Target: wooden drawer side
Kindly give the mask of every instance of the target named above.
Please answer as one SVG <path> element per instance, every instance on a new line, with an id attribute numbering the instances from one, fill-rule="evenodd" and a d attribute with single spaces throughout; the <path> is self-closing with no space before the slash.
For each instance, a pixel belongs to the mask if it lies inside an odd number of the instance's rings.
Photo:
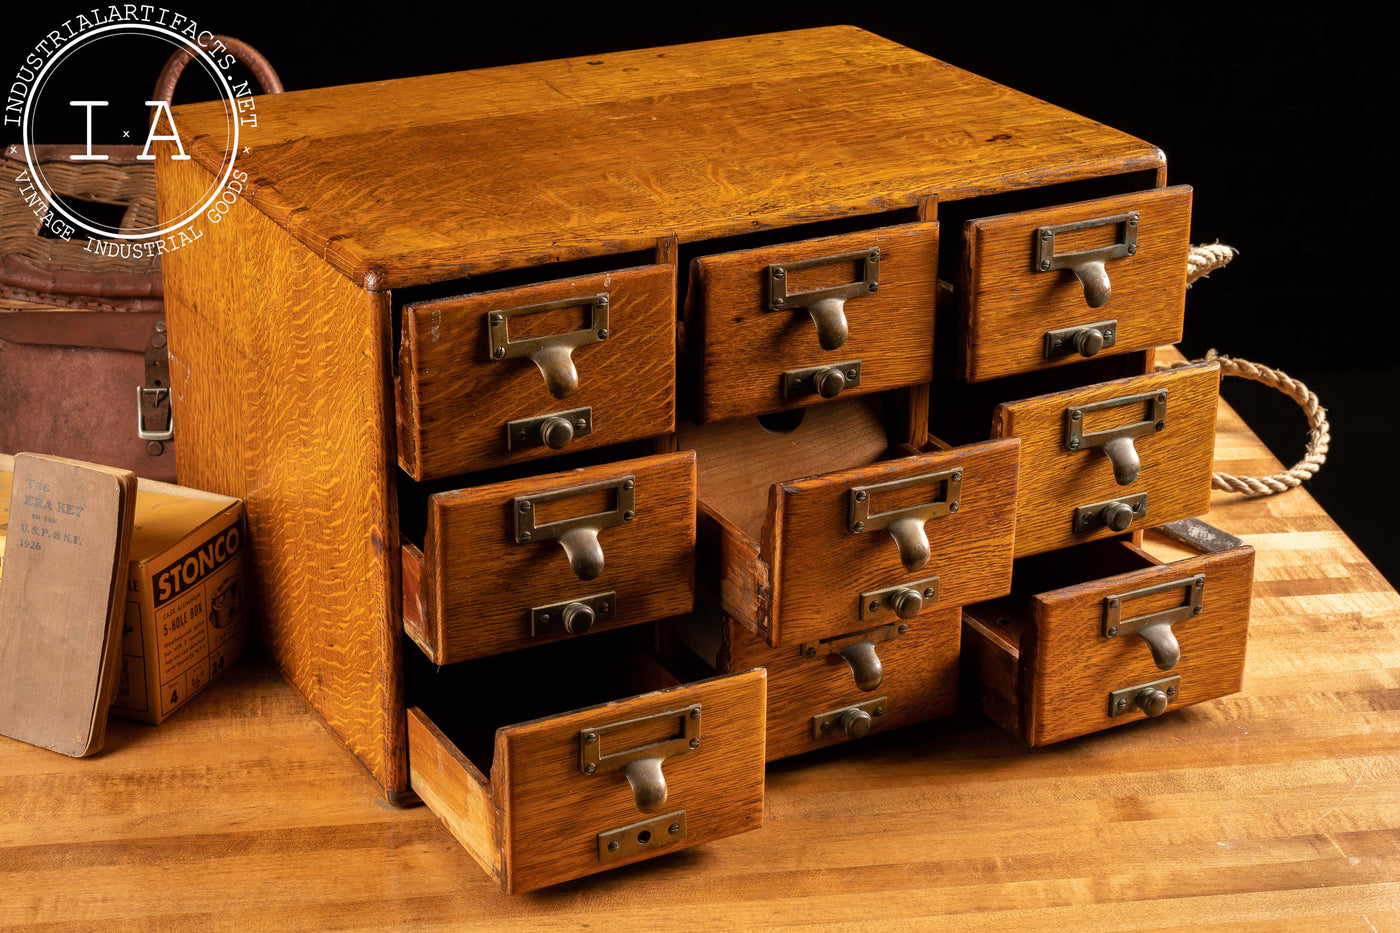
<path id="1" fill-rule="evenodd" d="M 1248 626 L 1254 550 L 1247 545 L 1219 553 L 1202 555 L 1039 594 L 1032 601 L 1031 611 L 1036 633 L 1029 701 L 1032 717 L 1026 740 L 1036 746 L 1146 718 L 1144 713 L 1134 708 L 1118 716 L 1108 716 L 1108 692 L 1179 674 L 1180 693 L 1171 700 L 1168 711 L 1237 692 L 1241 688 Z M 1135 633 L 1110 638 L 1104 635 L 1106 598 L 1163 584 L 1182 584 L 1167 591 L 1134 600 L 1132 605 L 1123 607 L 1124 616 L 1184 605 L 1191 579 L 1199 574 L 1204 576 L 1201 613 L 1171 626 L 1180 648 L 1180 660 L 1168 670 L 1158 668 L 1145 641 Z"/>
<path id="2" fill-rule="evenodd" d="M 501 813 L 485 777 L 434 724 L 419 707 L 408 709 L 408 738 L 410 783 L 412 788 L 494 881 L 501 884 L 503 872 L 501 837 Z"/>
<path id="3" fill-rule="evenodd" d="M 756 828 L 762 823 L 764 775 L 766 672 L 761 669 L 717 678 L 499 730 L 492 778 L 502 796 L 507 893 L 526 891 L 651 857 L 652 851 L 639 852 L 605 865 L 599 862 L 597 834 L 630 825 L 653 815 L 639 811 L 625 776 L 617 770 L 585 774 L 580 769 L 580 731 L 700 704 L 699 746 L 664 760 L 662 767 L 669 793 L 658 813 L 685 811 L 685 839 L 654 850 L 658 855 Z"/>

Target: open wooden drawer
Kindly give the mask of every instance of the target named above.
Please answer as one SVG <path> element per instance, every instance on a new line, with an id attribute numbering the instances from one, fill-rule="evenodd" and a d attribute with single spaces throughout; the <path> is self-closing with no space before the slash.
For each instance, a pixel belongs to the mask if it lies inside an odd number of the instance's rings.
<path id="1" fill-rule="evenodd" d="M 932 373 L 939 224 L 924 222 L 700 257 L 692 261 L 684 314 L 686 350 L 698 383 L 694 419 L 700 423 L 798 408 L 836 397 L 870 393 L 928 382 Z"/>
<path id="2" fill-rule="evenodd" d="M 1013 595 L 963 609 L 963 651 L 968 678 L 980 684 L 980 705 L 988 716 L 1033 747 L 1090 733 L 1237 692 L 1242 684 L 1248 626 L 1254 551 L 1249 545 L 1163 564 L 1127 542 L 1103 541 L 1016 561 Z"/>
<path id="3" fill-rule="evenodd" d="M 1015 213 L 971 219 L 963 227 L 963 250 L 958 277 L 958 373 L 970 383 L 1064 365 L 1089 357 L 1145 350 L 1179 341 L 1182 334 L 1192 192 L 1189 186 L 1176 186 Z"/>
<path id="4" fill-rule="evenodd" d="M 728 614 L 777 647 L 838 638 L 902 619 L 907 621 L 936 606 L 962 605 L 1008 592 L 1013 530 L 1016 522 L 1019 443 L 1014 439 L 978 443 L 944 451 L 890 456 L 878 399 L 851 399 L 771 419 L 743 420 L 700 427 L 681 424 L 680 445 L 695 448 L 699 462 L 697 580 Z"/>
<path id="5" fill-rule="evenodd" d="M 695 454 L 686 451 L 600 464 L 566 472 L 534 476 L 437 493 L 428 497 L 426 530 L 421 546 L 409 540 L 402 544 L 404 630 L 436 664 L 447 664 L 680 614 L 691 610 L 694 596 L 695 512 Z"/>
<path id="6" fill-rule="evenodd" d="M 821 652 L 771 647 L 744 626 L 720 614 L 708 619 L 698 612 L 677 624 L 676 638 L 710 669 L 723 673 L 761 666 L 768 671 L 768 689 L 766 758 L 771 761 L 811 751 L 954 713 L 957 706 L 961 607 L 936 608 L 908 622 L 897 621 Z M 864 668 L 862 654 L 875 660 L 875 677 L 859 684 L 856 679 Z"/>
<path id="7" fill-rule="evenodd" d="M 753 829 L 761 825 L 764 788 L 765 672 L 759 669 L 680 686 L 658 663 L 624 639 L 625 632 L 573 644 L 555 645 L 435 670 L 418 660 L 409 674 L 408 736 L 410 780 L 413 789 L 506 893 L 524 892 Z"/>
<path id="8" fill-rule="evenodd" d="M 675 421 L 675 269 L 671 264 L 659 264 L 411 304 L 403 308 L 397 379 L 399 465 L 416 480 L 437 479 L 671 432 Z"/>

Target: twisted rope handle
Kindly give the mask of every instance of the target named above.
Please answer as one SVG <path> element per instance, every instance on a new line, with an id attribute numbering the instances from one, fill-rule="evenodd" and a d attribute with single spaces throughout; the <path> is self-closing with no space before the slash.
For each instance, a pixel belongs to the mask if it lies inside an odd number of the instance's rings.
<path id="1" fill-rule="evenodd" d="M 1222 376 L 1235 376 L 1270 386 L 1289 396 L 1303 409 L 1309 423 L 1309 439 L 1304 458 L 1284 472 L 1262 477 L 1239 476 L 1217 472 L 1212 473 L 1212 488 L 1254 496 L 1272 495 L 1296 487 L 1319 471 L 1326 459 L 1330 443 L 1330 425 L 1316 395 L 1303 383 L 1278 370 L 1248 361 L 1220 355 L 1213 349 L 1208 351 L 1204 359 L 1156 366 L 1158 371 L 1214 360 L 1220 363 Z M 1217 243 L 1190 247 L 1187 265 L 1188 288 L 1192 282 L 1229 263 L 1237 253 L 1233 248 Z"/>

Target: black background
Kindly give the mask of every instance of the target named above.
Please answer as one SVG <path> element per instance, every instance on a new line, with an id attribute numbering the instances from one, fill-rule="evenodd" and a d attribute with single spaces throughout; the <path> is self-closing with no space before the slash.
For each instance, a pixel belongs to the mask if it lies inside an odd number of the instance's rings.
<path id="1" fill-rule="evenodd" d="M 1150 141 L 1167 152 L 1171 181 L 1195 187 L 1192 242 L 1224 242 L 1240 249 L 1239 259 L 1189 291 L 1183 352 L 1194 358 L 1210 348 L 1280 368 L 1311 386 L 1330 410 L 1335 444 L 1326 466 L 1308 487 L 1392 582 L 1400 579 L 1400 556 L 1387 539 L 1399 512 L 1394 484 L 1400 405 L 1396 303 L 1385 285 L 1400 238 L 1393 214 L 1394 48 L 1385 48 L 1385 29 L 1339 5 L 1311 5 L 1312 15 L 1287 16 L 1259 9 L 1152 4 L 853 4 L 650 6 L 590 4 L 558 8 L 501 3 L 448 10 L 399 1 L 371 8 L 282 4 L 170 4 L 205 28 L 246 39 L 273 60 L 289 90 L 515 63 L 838 23 L 851 23 Z M 1228 380 L 1223 392 L 1285 464 L 1301 458 L 1307 436 L 1303 414 L 1284 396 L 1239 380 Z M 0 74 L 5 86 L 37 38 L 86 6 L 59 2 L 41 14 L 6 12 L 0 34 Z M 104 88 L 113 96 L 146 94 L 161 63 L 134 60 L 104 76 Z"/>

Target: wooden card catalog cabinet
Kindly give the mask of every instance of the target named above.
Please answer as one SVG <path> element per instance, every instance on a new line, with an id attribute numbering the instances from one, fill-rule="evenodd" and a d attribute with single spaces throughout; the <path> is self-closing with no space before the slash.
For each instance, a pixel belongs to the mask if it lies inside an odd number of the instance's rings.
<path id="1" fill-rule="evenodd" d="M 286 676 L 393 803 L 427 800 L 504 888 L 521 891 L 758 825 L 763 762 L 808 741 L 795 712 L 765 745 L 765 681 L 735 644 L 730 675 L 696 684 L 637 674 L 615 695 L 559 693 L 550 709 L 526 700 L 538 678 L 519 677 L 497 701 L 545 719 L 498 718 L 484 738 L 460 733 L 443 718 L 451 697 L 419 695 L 462 665 L 524 665 L 552 650 L 588 650 L 690 610 L 698 587 L 771 648 L 834 643 L 900 618 L 920 637 L 891 642 L 892 682 L 919 681 L 907 663 L 951 671 L 957 606 L 1006 594 L 1019 527 L 1038 521 L 1017 503 L 1027 483 L 1029 431 L 948 449 L 927 441 L 925 417 L 940 339 L 960 342 L 961 379 L 975 381 L 1153 345 L 1178 335 L 1190 189 L 1167 187 L 1159 148 L 851 27 L 833 27 L 551 62 L 282 94 L 259 101 L 256 138 L 236 158 L 249 181 L 226 215 L 193 246 L 163 257 L 182 483 L 243 498 L 265 642 Z M 579 773 L 579 731 L 672 711 L 702 705 L 701 750 L 676 756 L 674 789 L 686 826 L 641 824 L 626 778 L 589 779 Z M 197 103 L 176 109 L 191 160 L 157 162 L 162 211 L 210 188 L 224 159 L 221 107 Z M 890 711 L 911 721 L 949 707 L 952 681 L 944 677 Z M 545 798 L 591 815 L 555 849 Z M 1014 192 L 1031 200 L 1025 217 L 978 208 L 981 197 Z M 1045 228 L 1055 241 L 1046 272 L 1031 272 L 1032 234 Z M 770 444 L 762 470 L 745 465 L 750 433 Z M 812 696 L 849 706 L 846 682 L 832 679 Z M 721 801 L 704 785 L 723 759 L 730 791 Z M 940 210 L 960 218 L 942 232 L 966 243 L 940 252 Z M 552 515 L 521 525 L 523 505 L 545 504 Z M 1173 387 L 1171 430 L 1185 417 Z"/>

